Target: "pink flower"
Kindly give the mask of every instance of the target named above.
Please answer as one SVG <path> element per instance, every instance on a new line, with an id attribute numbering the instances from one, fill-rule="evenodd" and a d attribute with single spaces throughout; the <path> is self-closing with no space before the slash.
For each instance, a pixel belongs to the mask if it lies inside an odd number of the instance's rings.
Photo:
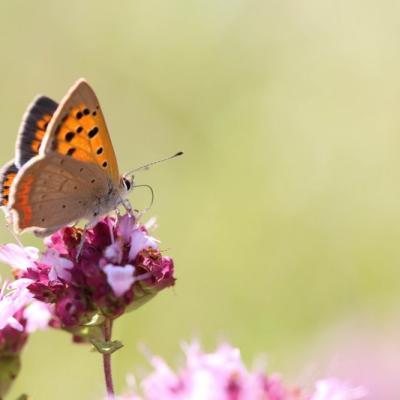
<path id="1" fill-rule="evenodd" d="M 16 284 L 21 283 L 21 291 L 14 294 L 0 304 L 0 325 L 10 323 L 18 302 L 26 303 L 33 298 L 52 306 L 53 317 L 51 321 L 52 326 L 64 328 L 75 332 L 97 316 L 114 319 L 128 310 L 137 308 L 163 289 L 174 284 L 174 267 L 172 259 L 161 254 L 157 246 L 157 240 L 148 235 L 146 228 L 129 215 L 115 218 L 105 217 L 91 229 L 87 231 L 82 244 L 82 229 L 68 227 L 60 230 L 44 241 L 47 247 L 42 256 L 31 248 L 22 248 L 16 245 L 8 245 L 0 247 L 0 259 L 18 270 Z M 77 249 L 82 245 L 79 257 Z"/>
<path id="2" fill-rule="evenodd" d="M 400 364 L 400 350 L 399 341 L 400 321 L 396 312 L 392 315 L 388 314 L 377 323 L 376 318 L 366 315 L 353 317 L 342 322 L 336 326 L 330 327 L 321 338 L 318 344 L 314 348 L 315 353 L 311 353 L 310 359 L 318 361 L 317 370 L 329 375 L 341 378 L 349 382 L 354 382 L 367 388 L 369 400 L 400 400 L 400 392 L 399 376 Z"/>
<path id="3" fill-rule="evenodd" d="M 48 273 L 48 277 L 50 281 L 55 281 L 59 279 L 66 281 L 70 281 L 71 277 L 71 274 L 69 270 L 73 268 L 74 263 L 64 257 L 61 257 L 54 248 L 51 248 L 42 256 L 39 262 L 42 264 L 50 266 L 50 269 Z"/>
<path id="4" fill-rule="evenodd" d="M 147 235 L 146 231 L 139 229 L 137 229 L 132 232 L 130 240 L 131 241 L 131 245 L 129 253 L 129 258 L 134 260 L 139 253 L 144 249 L 149 248 L 157 249 L 157 243 L 155 239 Z"/>
<path id="5" fill-rule="evenodd" d="M 9 324 L 3 327 L 0 331 L 0 359 L 5 356 L 8 356 L 20 353 L 26 342 L 28 338 L 28 333 L 25 328 L 26 324 L 26 320 L 23 314 L 23 308 L 13 314 L 14 321 L 18 321 L 18 327 L 14 324 Z"/>
<path id="6" fill-rule="evenodd" d="M 364 399 L 367 395 L 367 391 L 362 387 L 356 387 L 354 388 L 343 382 L 333 378 L 329 379 L 317 381 L 315 385 L 316 389 L 310 400 L 355 400 Z"/>
<path id="7" fill-rule="evenodd" d="M 252 371 L 246 368 L 241 358 L 239 349 L 233 347 L 228 344 L 223 344 L 213 353 L 204 353 L 198 343 L 183 346 L 186 358 L 185 365 L 176 372 L 161 358 L 151 355 L 150 360 L 153 370 L 139 385 L 139 390 L 135 379 L 130 378 L 130 393 L 118 398 L 120 400 L 258 400 L 356 400 L 365 399 L 366 393 L 363 388 L 353 388 L 335 379 L 329 379 L 317 382 L 315 392 L 312 396 L 304 394 L 297 388 L 288 388 L 277 375 L 268 375 L 260 371 Z"/>
<path id="8" fill-rule="evenodd" d="M 128 400 L 138 399 L 147 400 L 277 400 L 293 400 L 300 399 L 295 391 L 287 389 L 276 376 L 269 377 L 259 371 L 249 371 L 242 362 L 239 349 L 233 347 L 228 344 L 223 344 L 213 353 L 204 353 L 197 342 L 183 346 L 187 363 L 176 373 L 161 357 L 151 356 L 150 361 L 154 370 L 141 382 L 142 398 L 135 387 L 133 393 L 121 398 Z"/>
<path id="9" fill-rule="evenodd" d="M 8 264 L 13 268 L 17 270 L 24 271 L 31 266 L 33 262 L 37 260 L 39 253 L 38 249 L 31 247 L 25 247 L 25 248 L 13 243 L 4 245 L 0 245 L 0 262 Z"/>
<path id="10" fill-rule="evenodd" d="M 51 313 L 48 306 L 33 299 L 33 296 L 26 287 L 30 284 L 30 280 L 24 279 L 20 279 L 10 284 L 4 283 L 0 293 L 0 358 L 12 354 L 18 354 L 24 346 L 29 334 L 39 329 L 46 329 L 51 317 Z"/>
<path id="11" fill-rule="evenodd" d="M 23 310 L 23 316 L 26 321 L 26 330 L 29 334 L 34 332 L 38 330 L 43 330 L 47 329 L 52 318 L 52 307 L 49 305 L 40 301 L 34 300 Z"/>
<path id="12" fill-rule="evenodd" d="M 28 305 L 33 300 L 33 296 L 27 288 L 32 281 L 29 279 L 19 279 L 11 284 L 5 283 L 0 293 L 0 330 L 4 329 L 7 325 L 18 331 L 23 331 L 23 327 L 19 319 L 14 316 Z"/>
<path id="13" fill-rule="evenodd" d="M 21 363 L 20 360 L 20 354 L 26 343 L 30 333 L 38 329 L 45 329 L 48 325 L 51 315 L 47 305 L 34 300 L 32 294 L 26 289 L 31 280 L 23 279 L 19 279 L 11 284 L 5 283 L 0 292 L 0 322 L 1 326 L 0 331 L 0 397 L 3 398 L 8 391 L 19 372 Z"/>

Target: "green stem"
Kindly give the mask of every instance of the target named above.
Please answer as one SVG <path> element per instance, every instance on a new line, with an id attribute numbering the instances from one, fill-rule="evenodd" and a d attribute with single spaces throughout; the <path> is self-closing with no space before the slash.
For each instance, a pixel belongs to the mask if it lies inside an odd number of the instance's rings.
<path id="1" fill-rule="evenodd" d="M 107 353 L 103 353 L 103 364 L 105 380 L 108 400 L 114 400 L 115 396 L 112 377 L 111 360 L 111 354 Z M 104 323 L 104 340 L 107 342 L 111 342 L 112 330 L 112 319 L 107 318 Z"/>

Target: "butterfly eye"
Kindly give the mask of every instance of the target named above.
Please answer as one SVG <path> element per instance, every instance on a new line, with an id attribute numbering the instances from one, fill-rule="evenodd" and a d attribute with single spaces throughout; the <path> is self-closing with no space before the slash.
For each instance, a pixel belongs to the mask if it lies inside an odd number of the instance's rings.
<path id="1" fill-rule="evenodd" d="M 122 181 L 123 185 L 128 192 L 130 190 L 132 185 L 130 180 L 126 178 L 122 178 Z"/>

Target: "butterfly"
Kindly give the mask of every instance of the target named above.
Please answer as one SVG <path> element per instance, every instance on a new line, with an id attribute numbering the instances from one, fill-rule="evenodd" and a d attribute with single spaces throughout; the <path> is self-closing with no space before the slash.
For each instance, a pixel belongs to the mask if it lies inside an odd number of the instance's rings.
<path id="1" fill-rule="evenodd" d="M 15 159 L 6 164 L 1 171 L 0 180 L 0 204 L 10 213 L 14 226 L 14 230 L 18 233 L 32 229 L 37 236 L 47 236 L 65 226 L 82 219 L 88 220 L 87 226 L 93 225 L 104 215 L 122 205 L 126 208 L 128 212 L 133 212 L 126 197 L 133 188 L 133 175 L 120 175 L 116 158 L 103 114 L 94 91 L 84 79 L 80 79 L 72 87 L 59 104 L 45 96 L 39 96 L 30 105 L 23 118 L 17 141 Z"/>

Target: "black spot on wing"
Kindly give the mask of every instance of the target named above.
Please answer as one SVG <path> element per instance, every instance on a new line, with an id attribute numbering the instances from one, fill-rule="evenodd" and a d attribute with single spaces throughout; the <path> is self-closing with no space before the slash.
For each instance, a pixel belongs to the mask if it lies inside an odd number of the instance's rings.
<path id="1" fill-rule="evenodd" d="M 98 127 L 94 126 L 96 127 L 93 127 L 88 133 L 88 137 L 91 138 L 92 138 L 97 135 L 99 131 Z"/>
<path id="2" fill-rule="evenodd" d="M 23 165 L 30 159 L 37 154 L 42 138 L 50 120 L 58 106 L 56 102 L 45 96 L 41 96 L 36 99 L 33 102 L 28 108 L 24 116 L 21 124 L 17 141 L 17 147 L 18 151 L 16 156 L 15 165 L 20 168 Z"/>
<path id="3" fill-rule="evenodd" d="M 75 135 L 75 133 L 73 132 L 68 132 L 65 136 L 65 141 L 70 142 L 71 142 Z"/>

